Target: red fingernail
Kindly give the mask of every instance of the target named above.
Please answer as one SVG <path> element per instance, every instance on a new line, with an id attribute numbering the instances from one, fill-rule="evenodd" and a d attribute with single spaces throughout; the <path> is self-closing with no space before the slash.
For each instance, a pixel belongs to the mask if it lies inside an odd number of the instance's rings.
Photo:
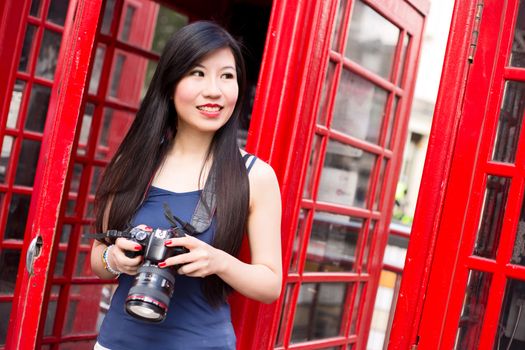
<path id="1" fill-rule="evenodd" d="M 147 231 L 153 231 L 153 229 L 151 227 L 147 226 L 145 226 L 144 230 Z"/>
<path id="2" fill-rule="evenodd" d="M 162 262 L 157 265 L 162 268 L 166 266 L 166 263 L 164 262 Z"/>
<path id="3" fill-rule="evenodd" d="M 173 242 L 170 240 L 168 240 L 164 242 L 164 245 L 169 245 Z"/>
<path id="4" fill-rule="evenodd" d="M 135 251 L 139 251 L 143 249 L 142 248 L 139 244 L 138 246 L 135 246 L 134 249 Z"/>

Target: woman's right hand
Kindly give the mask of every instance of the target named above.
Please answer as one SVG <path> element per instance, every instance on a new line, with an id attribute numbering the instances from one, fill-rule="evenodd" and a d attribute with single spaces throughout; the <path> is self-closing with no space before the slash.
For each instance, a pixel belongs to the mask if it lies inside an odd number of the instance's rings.
<path id="1" fill-rule="evenodd" d="M 125 251 L 131 251 L 136 252 L 142 250 L 142 246 L 135 242 L 121 237 L 117 239 L 113 248 L 108 251 L 108 263 L 113 269 L 129 275 L 133 275 L 137 274 L 137 271 L 143 260 L 143 256 L 138 256 L 134 258 L 130 258 L 125 255 Z"/>

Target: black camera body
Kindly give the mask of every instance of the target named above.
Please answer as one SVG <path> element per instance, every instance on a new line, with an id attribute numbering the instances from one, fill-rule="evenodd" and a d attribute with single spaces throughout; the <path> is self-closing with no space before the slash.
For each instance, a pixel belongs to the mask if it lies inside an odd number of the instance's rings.
<path id="1" fill-rule="evenodd" d="M 176 270 L 180 266 L 174 266 L 167 268 L 160 268 L 157 264 L 171 257 L 189 252 L 185 247 L 166 247 L 165 243 L 168 239 L 186 236 L 184 230 L 178 227 L 173 227 L 169 229 L 162 229 L 146 230 L 136 227 L 127 232 L 127 238 L 141 245 L 143 249 L 137 252 L 133 251 L 125 251 L 126 256 L 133 258 L 140 255 L 144 255 L 144 262 L 139 268 L 136 275 L 125 302 L 125 309 L 127 313 L 136 318 L 151 322 L 162 322 L 165 318 L 167 314 L 169 303 L 174 291 Z"/>
<path id="2" fill-rule="evenodd" d="M 210 204 L 208 199 L 205 204 L 199 203 L 190 223 L 184 221 L 172 214 L 168 204 L 164 203 L 164 213 L 167 220 L 173 225 L 168 229 L 157 228 L 153 230 L 149 228 L 145 229 L 136 227 L 122 231 L 118 230 L 109 230 L 103 233 L 92 234 L 92 238 L 103 239 L 110 239 L 125 238 L 142 245 L 142 251 L 125 251 L 125 255 L 131 259 L 142 255 L 144 259 L 143 263 L 138 269 L 125 302 L 125 311 L 135 318 L 150 322 L 162 322 L 166 317 L 170 301 L 174 291 L 175 279 L 179 265 L 162 268 L 158 267 L 160 263 L 171 257 L 190 252 L 187 248 L 181 246 L 175 247 L 166 247 L 165 242 L 172 238 L 179 238 L 188 235 L 195 236 L 207 230 L 211 222 L 209 207 L 213 207 L 213 196 Z"/>
<path id="3" fill-rule="evenodd" d="M 168 229 L 160 229 L 158 228 L 152 231 L 149 231 L 135 227 L 129 231 L 130 237 L 129 239 L 141 245 L 143 249 L 140 251 L 126 251 L 125 253 L 127 257 L 133 258 L 137 256 L 144 255 L 144 263 L 157 264 L 165 260 L 170 257 L 189 252 L 185 247 L 166 247 L 165 242 L 172 238 L 184 237 L 185 233 L 180 228 L 176 227 Z"/>

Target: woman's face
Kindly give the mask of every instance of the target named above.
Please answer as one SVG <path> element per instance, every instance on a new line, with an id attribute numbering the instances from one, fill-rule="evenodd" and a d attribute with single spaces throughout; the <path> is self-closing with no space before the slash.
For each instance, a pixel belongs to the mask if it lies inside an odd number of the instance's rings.
<path id="1" fill-rule="evenodd" d="M 188 130 L 204 132 L 215 132 L 227 122 L 231 116 L 236 104 L 238 96 L 238 87 L 235 60 L 230 48 L 222 48 L 210 53 L 187 73 L 183 77 L 176 86 L 173 98 L 178 118 L 177 128 L 179 133 Z"/>

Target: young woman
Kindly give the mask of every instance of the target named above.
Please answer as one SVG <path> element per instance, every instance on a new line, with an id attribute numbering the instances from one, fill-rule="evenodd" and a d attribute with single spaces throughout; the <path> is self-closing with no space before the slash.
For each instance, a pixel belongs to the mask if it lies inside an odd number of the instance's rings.
<path id="1" fill-rule="evenodd" d="M 210 228 L 197 235 L 170 239 L 165 245 L 171 247 L 185 247 L 189 252 L 168 258 L 158 265 L 162 270 L 178 266 L 174 290 L 166 318 L 162 323 L 150 323 L 139 320 L 126 314 L 124 304 L 135 275 L 143 260 L 140 256 L 133 258 L 126 257 L 126 251 L 140 251 L 143 247 L 134 241 L 120 237 L 111 242 L 103 240 L 94 242 L 91 253 L 92 270 L 101 278 L 112 278 L 119 274 L 119 284 L 101 328 L 96 349 L 126 350 L 131 349 L 235 349 L 235 336 L 231 323 L 227 295 L 233 289 L 250 298 L 267 303 L 272 302 L 279 296 L 282 278 L 280 236 L 281 205 L 278 184 L 271 166 L 258 159 L 248 168 L 243 159 L 244 152 L 237 146 L 237 125 L 243 102 L 245 79 L 244 64 L 238 44 L 224 29 L 210 22 L 196 22 L 177 31 L 164 49 L 148 90 L 130 130 L 106 170 L 97 193 L 97 229 L 105 233 L 108 229 L 123 230 L 129 227 L 154 228 L 169 228 L 171 224 L 164 215 L 164 203 L 182 220 L 189 222 L 208 178 L 213 178 L 216 208 Z M 248 236 L 252 262 L 246 264 L 236 258 L 245 231 Z"/>

